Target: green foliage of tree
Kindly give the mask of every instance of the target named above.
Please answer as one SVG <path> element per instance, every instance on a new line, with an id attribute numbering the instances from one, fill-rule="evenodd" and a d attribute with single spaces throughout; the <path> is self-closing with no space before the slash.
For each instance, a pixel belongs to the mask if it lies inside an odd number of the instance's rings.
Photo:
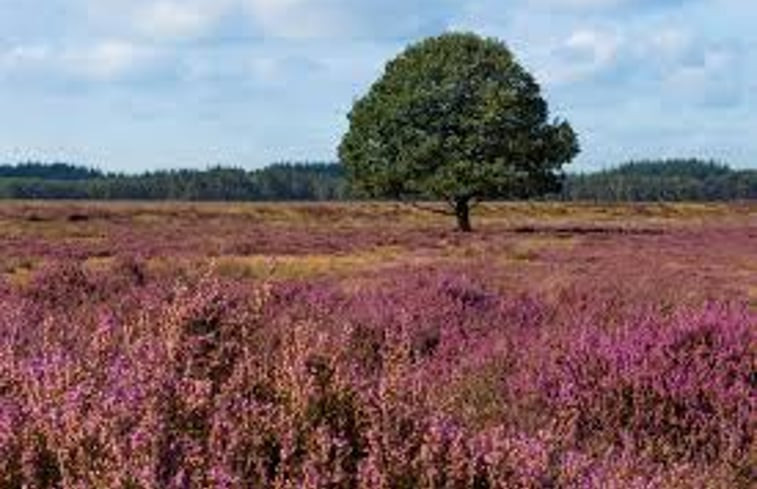
<path id="1" fill-rule="evenodd" d="M 90 168 L 63 163 L 53 163 L 26 162 L 13 165 L 0 165 L 0 178 L 37 178 L 51 180 L 73 181 L 84 180 L 88 180 L 102 177 L 104 175 L 100 171 Z"/>
<path id="2" fill-rule="evenodd" d="M 561 197 L 564 200 L 584 200 L 606 202 L 674 201 L 720 201 L 757 199 L 757 170 L 732 170 L 728 166 L 714 162 L 691 159 L 670 159 L 664 160 L 630 162 L 613 169 L 588 174 L 572 175 L 567 178 Z"/>
<path id="3" fill-rule="evenodd" d="M 339 147 L 339 156 L 354 187 L 365 195 L 406 199 L 443 199 L 457 216 L 459 229 L 470 231 L 469 210 L 471 202 L 489 198 L 525 198 L 555 191 L 559 188 L 562 165 L 570 161 L 579 151 L 576 135 L 566 121 L 549 121 L 547 105 L 534 78 L 516 62 L 512 54 L 502 42 L 467 33 L 448 33 L 413 44 L 387 65 L 384 74 L 354 106 L 349 114 L 350 126 Z"/>
<path id="4" fill-rule="evenodd" d="M 341 200 L 347 197 L 346 183 L 341 165 L 330 163 L 276 163 L 256 172 L 253 178 L 258 190 L 260 200 L 299 200 L 304 201 L 313 200 L 318 201 Z"/>
<path id="5" fill-rule="evenodd" d="M 33 168 L 25 165 L 11 166 L 0 166 L 0 198 L 31 199 L 69 199 L 206 201 L 343 200 L 347 196 L 346 185 L 341 166 L 323 163 L 278 163 L 262 169 L 250 171 L 234 168 L 212 167 L 205 170 L 164 170 L 133 175 L 123 174 L 104 174 L 97 172 L 90 175 L 88 169 L 71 165 L 55 165 L 34 164 Z"/>

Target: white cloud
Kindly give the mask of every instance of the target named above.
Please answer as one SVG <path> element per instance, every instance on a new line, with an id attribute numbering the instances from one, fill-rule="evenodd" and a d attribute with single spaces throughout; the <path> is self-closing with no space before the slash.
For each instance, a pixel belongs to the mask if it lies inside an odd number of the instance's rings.
<path id="1" fill-rule="evenodd" d="M 380 1 L 328 0 L 243 0 L 254 27 L 262 31 L 263 35 L 271 38 L 306 39 L 328 38 L 333 39 L 391 39 L 399 37 L 408 38 L 437 33 L 452 22 L 455 17 L 464 10 L 464 6 L 453 0 L 415 0 L 411 1 L 391 0 Z"/>
<path id="2" fill-rule="evenodd" d="M 193 2 L 159 1 L 145 6 L 137 11 L 135 21 L 140 30 L 150 35 L 162 37 L 178 37 L 194 35 L 207 29 L 222 11 L 217 4 L 206 2 Z"/>
<path id="3" fill-rule="evenodd" d="M 136 66 L 139 61 L 145 57 L 146 53 L 137 46 L 127 41 L 113 40 L 108 40 L 86 47 L 68 48 L 59 54 L 59 61 L 64 69 L 73 75 L 100 80 L 111 80 L 124 75 Z"/>
<path id="4" fill-rule="evenodd" d="M 243 0 L 77 0 L 80 6 L 78 12 L 80 16 L 86 16 L 90 35 L 102 36 L 109 35 L 124 38 L 148 40 L 152 42 L 157 42 L 178 40 L 206 35 L 214 30 L 222 19 L 242 4 Z"/>
<path id="5" fill-rule="evenodd" d="M 653 83 L 660 93 L 665 93 L 667 99 L 674 102 L 715 106 L 727 106 L 739 103 L 746 90 L 746 76 L 748 59 L 744 52 L 743 41 L 730 41 L 716 40 L 680 27 L 665 26 L 645 35 L 636 35 L 641 41 L 634 45 L 634 49 L 624 54 L 629 55 L 637 72 L 642 72 L 645 79 Z"/>
<path id="6" fill-rule="evenodd" d="M 0 68 L 3 72 L 18 75 L 33 73 L 42 74 L 45 79 L 54 80 L 69 78 L 103 81 L 111 81 L 131 74 L 148 64 L 156 55 L 155 50 L 124 40 L 105 40 L 92 44 L 82 44 L 62 46 L 54 46 L 43 44 L 17 45 L 0 54 Z"/>
<path id="7" fill-rule="evenodd" d="M 79 60 L 73 59 L 81 63 L 79 66 L 83 73 L 88 73 L 96 78 L 105 79 L 109 79 L 123 75 L 135 66 L 139 62 L 146 57 L 146 52 L 130 42 L 122 41 L 105 41 L 96 45 L 89 50 L 84 52 Z"/>
<path id="8" fill-rule="evenodd" d="M 559 44 L 548 50 L 546 57 L 539 63 L 541 67 L 540 72 L 545 82 L 555 85 L 577 82 L 590 77 L 610 67 L 616 62 L 623 43 L 622 37 L 616 32 L 583 28 L 573 32 Z"/>
<path id="9" fill-rule="evenodd" d="M 568 50 L 580 55 L 587 55 L 590 59 L 591 64 L 599 66 L 603 66 L 612 61 L 618 50 L 620 44 L 620 40 L 616 34 L 588 29 L 574 31 L 565 42 L 564 47 Z"/>
<path id="10" fill-rule="evenodd" d="M 647 43 L 645 43 L 644 48 L 649 54 L 670 59 L 679 57 L 683 52 L 689 48 L 692 42 L 692 36 L 688 33 L 676 28 L 664 28 L 651 34 Z"/>
<path id="11" fill-rule="evenodd" d="M 50 55 L 50 50 L 49 46 L 41 44 L 32 44 L 30 45 L 21 45 L 15 46 L 8 51 L 4 57 L 5 61 L 10 64 L 34 64 L 44 62 Z"/>
<path id="12" fill-rule="evenodd" d="M 664 7 L 672 5 L 695 1 L 696 0 L 522 0 L 526 5 L 577 11 L 607 11 L 623 7 Z"/>
<path id="13" fill-rule="evenodd" d="M 37 70 L 46 66 L 52 54 L 49 46 L 42 44 L 22 44 L 9 47 L 4 51 L 0 51 L 0 74 L 18 74 Z"/>
<path id="14" fill-rule="evenodd" d="M 742 61 L 737 51 L 717 46 L 704 46 L 694 62 L 681 63 L 665 74 L 664 83 L 671 93 L 686 96 L 701 104 L 720 107 L 733 106 L 740 103 L 746 90 L 746 83 Z"/>
<path id="15" fill-rule="evenodd" d="M 67 47 L 58 53 L 54 61 L 59 65 L 61 70 L 74 77 L 102 81 L 110 81 L 124 77 L 136 71 L 139 66 L 147 62 L 153 54 L 151 50 L 128 41 L 120 40 L 105 40 L 89 46 Z"/>
<path id="16" fill-rule="evenodd" d="M 355 10 L 347 0 L 139 0 L 82 0 L 86 6 L 88 15 L 101 25 L 112 25 L 123 34 L 139 34 L 158 41 L 197 37 L 210 33 L 226 16 L 241 15 L 242 24 L 247 23 L 251 29 L 268 37 L 291 38 L 311 38 L 340 33 L 349 23 L 346 11 Z"/>
<path id="17" fill-rule="evenodd" d="M 603 8 L 615 6 L 628 3 L 632 3 L 628 0 L 532 0 L 526 3 L 541 5 L 576 8 L 596 8 L 598 7 Z"/>
<path id="18" fill-rule="evenodd" d="M 297 39 L 319 37 L 341 33 L 350 25 L 344 8 L 334 8 L 317 1 L 309 0 L 247 0 L 247 6 L 253 22 L 259 28 L 266 34 L 275 37 L 293 38 Z"/>

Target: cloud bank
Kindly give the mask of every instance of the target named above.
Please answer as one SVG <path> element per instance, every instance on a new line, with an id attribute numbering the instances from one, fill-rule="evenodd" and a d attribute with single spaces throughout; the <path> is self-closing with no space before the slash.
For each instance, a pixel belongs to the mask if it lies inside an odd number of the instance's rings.
<path id="1" fill-rule="evenodd" d="M 196 166 L 218 163 L 254 167 L 282 159 L 333 159 L 349 106 L 381 72 L 384 63 L 410 42 L 451 29 L 469 30 L 504 39 L 542 85 L 555 115 L 569 119 L 577 127 L 584 149 L 575 169 L 588 169 L 611 165 L 629 158 L 687 155 L 725 159 L 739 166 L 757 166 L 756 45 L 751 19 L 757 18 L 757 4 L 746 0 L 512 0 L 431 1 L 267 0 L 47 0 L 45 10 L 25 0 L 0 0 L 0 102 L 6 123 L 0 132 L 0 159 L 67 159 L 127 172 L 157 167 Z"/>

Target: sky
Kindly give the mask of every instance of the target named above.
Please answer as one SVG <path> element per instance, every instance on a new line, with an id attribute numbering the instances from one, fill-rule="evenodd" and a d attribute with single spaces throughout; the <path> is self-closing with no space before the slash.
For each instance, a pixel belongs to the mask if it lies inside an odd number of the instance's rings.
<path id="1" fill-rule="evenodd" d="M 156 169 L 218 165 L 257 168 L 276 161 L 335 161 L 337 144 L 347 127 L 346 113 L 382 72 L 385 63 L 414 41 L 448 31 L 469 31 L 503 40 L 539 82 L 554 117 L 567 119 L 578 133 L 583 152 L 567 169 L 583 172 L 610 167 L 631 159 L 667 157 L 696 157 L 720 160 L 735 167 L 757 168 L 757 0 L 74 0 L 0 0 L 0 162 L 35 161 L 69 161 L 111 171 L 135 172 Z"/>

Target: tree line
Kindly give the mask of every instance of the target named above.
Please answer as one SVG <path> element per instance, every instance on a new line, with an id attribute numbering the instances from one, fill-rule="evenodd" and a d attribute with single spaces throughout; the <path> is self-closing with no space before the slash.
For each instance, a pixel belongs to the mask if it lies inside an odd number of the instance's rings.
<path id="1" fill-rule="evenodd" d="M 587 174 L 575 174 L 567 177 L 559 198 L 570 201 L 629 202 L 669 201 L 720 201 L 757 199 L 757 170 L 734 170 L 725 165 L 711 161 L 702 161 L 694 159 L 673 159 L 656 161 L 637 161 L 628 163 L 616 168 Z"/>
<path id="2" fill-rule="evenodd" d="M 204 170 L 171 170 L 147 172 L 139 174 L 107 173 L 95 169 L 63 163 L 24 163 L 15 165 L 0 165 L 0 199 L 66 199 L 133 200 L 224 201 L 333 201 L 358 199 L 360 195 L 350 189 L 342 165 L 335 163 L 277 163 L 262 169 L 248 171 L 237 168 L 212 167 Z M 723 164 L 693 159 L 630 162 L 612 169 L 589 173 L 565 175 L 561 192 L 547 195 L 543 199 L 569 201 L 622 202 L 655 201 L 720 201 L 757 199 L 757 170 L 734 170 Z"/>
<path id="3" fill-rule="evenodd" d="M 343 200 L 347 198 L 346 182 L 340 165 L 326 163 L 277 163 L 262 169 L 248 171 L 237 168 L 213 167 L 203 170 L 192 170 L 188 169 L 145 172 L 140 174 L 104 173 L 100 171 L 67 164 L 24 163 L 19 165 L 0 165 L 0 198 L 11 199 L 83 199 L 106 200 L 167 200 L 190 201 L 263 201 L 286 200 L 311 201 Z"/>

